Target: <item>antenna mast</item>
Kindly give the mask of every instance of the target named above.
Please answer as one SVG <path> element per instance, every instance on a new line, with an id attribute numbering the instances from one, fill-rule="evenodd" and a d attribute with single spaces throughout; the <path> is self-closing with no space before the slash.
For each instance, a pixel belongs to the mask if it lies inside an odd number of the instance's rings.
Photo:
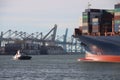
<path id="1" fill-rule="evenodd" d="M 88 9 L 90 9 L 91 5 L 89 1 L 88 4 Z"/>

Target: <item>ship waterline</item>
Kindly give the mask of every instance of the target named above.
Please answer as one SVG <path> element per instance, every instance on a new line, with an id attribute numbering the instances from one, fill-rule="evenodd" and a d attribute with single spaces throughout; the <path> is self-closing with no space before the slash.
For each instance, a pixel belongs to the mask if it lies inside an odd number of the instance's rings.
<path id="1" fill-rule="evenodd" d="M 85 56 L 85 58 L 81 58 L 77 60 L 80 61 L 92 62 L 113 62 L 120 63 L 120 56 L 116 55 L 102 55 L 92 54 L 87 52 Z"/>

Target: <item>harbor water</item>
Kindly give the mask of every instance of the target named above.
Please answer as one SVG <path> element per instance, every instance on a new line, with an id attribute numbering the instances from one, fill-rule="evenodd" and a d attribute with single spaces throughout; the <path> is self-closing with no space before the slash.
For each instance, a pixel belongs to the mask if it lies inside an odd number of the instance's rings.
<path id="1" fill-rule="evenodd" d="M 83 55 L 44 55 L 32 56 L 32 59 L 30 60 L 13 60 L 11 56 L 0 55 L 0 80 L 120 80 L 120 63 L 106 63 L 88 62 L 78 62 L 77 59 L 81 57 L 83 57 Z"/>

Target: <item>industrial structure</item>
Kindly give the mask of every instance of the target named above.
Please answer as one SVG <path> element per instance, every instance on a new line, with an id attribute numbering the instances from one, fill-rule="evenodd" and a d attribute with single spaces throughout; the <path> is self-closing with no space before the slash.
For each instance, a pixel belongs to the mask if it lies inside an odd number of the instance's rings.
<path id="1" fill-rule="evenodd" d="M 23 52 L 27 54 L 37 55 L 42 54 L 65 54 L 75 52 L 75 53 L 80 52 L 81 48 L 79 47 L 80 45 L 80 43 L 76 42 L 78 41 L 74 39 L 76 38 L 71 37 L 71 40 L 68 41 L 67 39 L 68 29 L 66 29 L 65 33 L 62 37 L 58 36 L 56 38 L 57 27 L 56 23 L 55 26 L 45 35 L 44 36 L 42 32 L 38 33 L 40 32 L 37 32 L 29 34 L 25 32 L 20 31 L 19 33 L 19 31 L 15 31 L 9 30 L 5 32 L 1 32 L 0 39 L 0 54 L 15 54 L 17 50 L 21 50 Z"/>

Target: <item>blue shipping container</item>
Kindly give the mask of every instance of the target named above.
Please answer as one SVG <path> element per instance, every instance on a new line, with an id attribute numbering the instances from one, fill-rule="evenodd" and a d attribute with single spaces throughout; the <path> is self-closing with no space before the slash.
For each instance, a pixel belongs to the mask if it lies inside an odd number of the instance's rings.
<path id="1" fill-rule="evenodd" d="M 97 22 L 92 22 L 93 27 L 94 26 L 98 26 L 100 24 Z"/>
<path id="2" fill-rule="evenodd" d="M 115 33 L 116 32 L 120 31 L 120 24 L 115 24 L 114 31 L 115 29 Z"/>

